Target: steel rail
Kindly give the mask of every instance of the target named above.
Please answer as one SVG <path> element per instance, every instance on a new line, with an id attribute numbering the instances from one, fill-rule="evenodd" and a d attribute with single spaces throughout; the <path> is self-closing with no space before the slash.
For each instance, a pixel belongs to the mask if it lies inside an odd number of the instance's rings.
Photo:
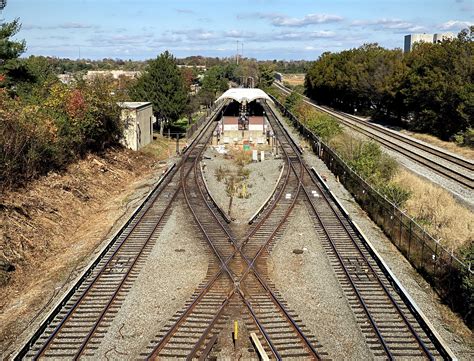
<path id="1" fill-rule="evenodd" d="M 204 193 L 196 176 L 199 173 L 202 178 L 202 173 L 198 172 L 197 163 L 200 155 L 203 151 L 203 148 L 200 153 L 195 159 L 195 177 L 198 188 L 202 198 L 208 209 L 214 217 L 221 228 L 229 238 L 234 245 L 234 253 L 225 260 L 218 255 L 218 251 L 212 243 L 205 230 L 205 228 L 199 220 L 195 211 L 192 207 L 185 190 L 185 196 L 188 206 L 214 252 L 218 257 L 221 263 L 221 267 L 230 275 L 230 271 L 227 266 L 228 262 L 238 253 L 240 253 L 255 274 L 258 280 L 261 285 L 271 297 L 274 303 L 282 312 L 300 337 L 317 358 L 319 358 L 318 354 L 297 324 L 291 317 L 285 308 L 270 289 L 266 283 L 254 268 L 254 262 L 250 263 L 246 256 L 242 253 L 242 244 L 238 248 L 233 237 L 221 223 L 214 211 L 205 200 Z M 172 334 L 177 331 L 179 324 L 190 314 L 199 300 L 196 298 L 195 300 L 180 317 L 179 322 L 175 323 L 154 349 L 148 358 L 150 359 L 158 356 L 160 351 L 169 340 Z M 244 298 L 244 302 L 252 315 L 257 326 L 273 353 L 278 359 L 278 353 L 271 341 L 263 326 L 255 315 L 253 310 L 250 306 L 250 303 Z M 213 321 L 207 328 L 205 332 L 195 344 L 191 353 L 193 355 L 197 352 L 213 327 L 213 323 L 218 319 L 224 308 L 221 307 L 216 315 L 214 316 Z M 281 198 L 287 182 L 285 182 L 279 194 L 279 198 L 273 204 L 272 210 Z M 202 298 L 203 294 L 209 291 L 212 286 L 213 282 L 210 282 L 206 288 L 202 290 L 199 296 Z M 235 282 L 234 278 L 235 285 L 234 290 L 238 289 L 240 293 L 240 282 Z M 267 218 L 267 216 L 259 222 L 258 227 L 262 225 Z M 272 237 L 267 240 L 267 245 L 276 233 L 272 232 Z M 182 183 L 183 189 L 186 189 L 186 184 Z"/>
<path id="2" fill-rule="evenodd" d="M 361 256 L 365 260 L 373 275 L 385 293 L 412 334 L 422 350 L 427 355 L 429 359 L 434 359 L 433 356 L 419 336 L 403 312 L 398 304 L 380 278 L 367 258 L 362 251 L 359 245 L 347 228 L 346 224 L 341 217 L 339 213 L 335 211 L 331 203 L 327 198 L 326 194 L 320 186 L 314 179 L 306 164 L 302 163 L 313 184 L 317 186 L 331 210 L 338 220 L 340 225 L 342 225 L 345 232 L 350 238 Z M 387 352 L 388 357 L 392 359 L 393 357 L 390 351 L 372 317 L 357 287 L 345 265 L 342 257 L 336 247 L 335 242 L 330 234 L 328 233 L 326 223 L 321 217 L 312 200 L 304 184 L 302 184 L 303 190 L 314 212 L 322 226 L 325 233 L 330 242 L 332 248 L 337 256 L 342 267 L 359 299 L 360 300 L 364 310 L 369 317 L 371 324 L 375 326 L 375 330 L 381 341 L 384 348 Z M 283 128 L 270 106 L 266 108 L 270 110 L 276 124 L 278 124 L 280 128 Z M 294 142 L 287 132 L 286 129 L 283 133 L 289 141 L 287 142 L 294 148 Z M 303 183 L 303 179 L 299 180 Z M 299 157 L 301 156 L 295 152 Z"/>
<path id="3" fill-rule="evenodd" d="M 49 347 L 51 342 L 61 330 L 80 304 L 82 303 L 85 297 L 89 292 L 103 273 L 110 263 L 119 252 L 132 233 L 151 208 L 154 203 L 169 183 L 172 177 L 170 177 L 165 184 L 154 198 L 149 204 L 146 209 L 141 215 L 123 240 L 109 258 L 107 262 L 102 267 L 87 287 L 81 294 L 79 298 L 69 310 L 47 339 L 40 349 L 37 352 L 33 359 L 36 360 L 43 355 Z M 177 190 L 166 207 L 165 211 L 160 218 L 161 221 L 165 213 L 171 205 L 172 201 L 177 193 Z M 139 254 L 141 255 L 142 252 L 148 243 L 151 237 L 150 235 Z M 120 288 L 127 278 L 126 276 L 120 284 Z M 126 275 L 127 277 L 132 269 L 131 266 Z M 137 255 L 133 263 L 134 266 L 138 257 Z M 113 295 L 114 299 L 115 299 L 117 292 Z M 156 229 L 156 226 L 152 232 L 152 235 Z"/>
<path id="4" fill-rule="evenodd" d="M 376 134 L 369 130 L 362 127 L 366 127 L 372 129 L 406 144 L 410 145 L 420 150 L 467 169 L 467 170 L 472 171 L 474 167 L 474 163 L 441 151 L 403 136 L 382 128 L 360 119 L 352 115 L 330 109 L 327 107 L 318 105 L 304 95 L 302 100 L 311 106 L 335 117 L 341 121 L 347 126 L 357 131 L 382 144 L 388 148 L 405 156 L 412 160 L 425 166 L 436 172 L 465 186 L 473 190 L 474 186 L 474 178 L 465 173 L 450 168 L 426 157 L 412 150 L 406 149 L 393 141 Z M 280 90 L 288 94 L 289 90 L 277 83 L 275 83 Z"/>
<path id="5" fill-rule="evenodd" d="M 268 238 L 255 257 L 251 261 L 242 251 L 244 244 L 240 245 L 237 250 L 248 265 L 245 274 L 236 281 L 236 285 L 240 290 L 240 284 L 243 283 L 246 276 L 251 269 L 261 285 L 271 297 L 274 304 L 278 307 L 294 329 L 298 336 L 309 349 L 316 359 L 321 359 L 319 354 L 305 335 L 301 329 L 289 314 L 285 307 L 279 300 L 256 269 L 255 267 L 255 263 L 260 256 L 264 249 L 270 242 L 284 223 L 291 212 L 296 202 L 297 196 L 296 194 L 291 205 L 287 211 L 283 221 L 278 224 L 277 229 L 274 230 Z M 281 191 L 278 200 L 274 202 L 272 209 L 273 210 L 280 199 L 286 186 L 286 182 Z M 264 329 L 263 324 L 262 326 L 256 317 L 254 322 L 257 322 L 259 329 Z M 258 227 L 262 226 L 267 218 L 267 216 L 258 223 Z M 214 214 L 219 224 L 224 228 L 224 227 L 217 218 L 218 217 Z M 267 338 L 267 343 L 271 346 L 271 340 Z M 297 194 L 298 193 L 301 185 L 299 181 Z M 249 304 L 244 297 L 245 304 L 249 305 Z M 290 164 L 291 161 L 289 156 L 287 159 Z M 210 209 L 213 214 L 215 212 L 211 209 Z M 301 171 L 302 173 L 304 168 L 303 167 Z M 251 308 L 248 309 L 253 312 Z"/>
<path id="6" fill-rule="evenodd" d="M 198 171 L 197 161 L 200 155 L 196 158 L 195 167 L 195 180 L 204 203 L 228 238 L 229 238 L 234 247 L 234 253 L 224 261 L 218 256 L 224 268 L 231 278 L 234 283 L 234 288 L 233 293 L 236 289 L 240 290 L 240 284 L 235 279 L 228 268 L 227 265 L 230 261 L 237 253 L 241 253 L 241 248 L 237 244 L 234 238 L 227 229 L 221 222 L 216 214 L 206 201 L 202 188 L 199 186 L 199 182 L 197 179 L 199 173 L 202 178 L 202 173 Z M 205 229 L 199 220 L 186 195 L 186 192 L 184 192 L 189 207 L 195 219 L 209 243 L 215 252 L 217 252 Z M 264 331 L 262 334 L 265 340 L 274 354 L 279 355 L 275 348 L 264 328 L 258 320 L 259 319 L 254 319 L 259 329 Z M 193 350 L 198 350 L 201 346 L 205 338 L 201 338 L 194 347 Z M 209 331 L 213 328 L 212 327 L 208 327 Z M 205 150 L 202 148 L 200 154 Z M 183 184 L 183 191 L 185 188 L 185 184 Z M 252 314 L 253 310 L 249 309 Z M 246 306 L 249 303 L 245 302 Z"/>
<path id="7" fill-rule="evenodd" d="M 105 307 L 102 311 L 98 319 L 81 344 L 73 359 L 78 360 L 87 346 L 91 338 L 92 338 L 103 319 L 106 314 L 109 310 L 111 305 L 113 304 L 117 296 L 122 289 L 123 285 L 127 282 L 129 276 L 132 271 L 142 255 L 146 247 L 149 243 L 162 221 L 165 217 L 165 215 L 171 207 L 173 202 L 180 190 L 179 187 L 173 195 L 170 200 L 170 201 L 158 220 L 145 243 L 137 255 L 115 291 Z"/>
<path id="8" fill-rule="evenodd" d="M 184 163 L 182 159 L 171 177 L 170 175 L 162 186 L 158 193 L 154 195 L 152 200 L 149 200 L 145 210 L 138 218 L 126 236 L 110 256 L 106 263 L 101 268 L 74 304 L 69 310 L 49 336 L 46 341 L 37 352 L 33 358 L 35 360 L 39 359 L 49 348 L 52 341 L 62 329 L 66 323 L 75 312 L 78 306 L 80 306 L 89 292 L 95 285 L 98 279 L 103 275 L 105 271 L 117 254 L 121 251 L 123 246 L 137 227 L 152 208 L 159 197 L 169 184 L 171 180 L 176 174 L 179 168 Z M 179 186 L 169 201 L 160 217 L 157 221 L 151 232 L 132 263 L 104 308 L 100 314 L 99 318 L 94 324 L 92 328 L 88 333 L 73 358 L 78 359 L 81 355 L 103 319 L 105 315 L 128 279 L 128 277 L 133 270 L 159 225 L 170 208 L 180 189 Z M 199 138 L 203 134 L 201 130 L 196 138 Z M 188 150 L 194 147 L 196 143 L 194 141 Z M 209 121 L 208 125 L 202 129 L 206 129 L 213 122 Z M 189 152 L 186 152 L 185 159 L 189 156 Z"/>
<path id="9" fill-rule="evenodd" d="M 204 296 L 213 286 L 223 271 L 224 271 L 234 283 L 234 275 L 228 267 L 231 257 L 229 257 L 224 260 L 222 256 L 213 243 L 192 206 L 186 191 L 186 178 L 193 169 L 196 177 L 197 164 L 200 157 L 204 150 L 203 146 L 197 156 L 193 159 L 193 163 L 186 174 L 186 176 L 183 176 L 183 171 L 181 171 L 181 176 L 180 181 L 186 203 L 200 229 L 214 253 L 219 260 L 220 264 L 220 271 L 212 278 L 195 298 L 180 317 L 167 332 L 157 345 L 153 349 L 147 357 L 147 360 L 156 359 L 163 348 L 182 323 L 191 313 L 199 302 Z M 212 131 L 204 143 L 205 145 L 212 134 Z M 228 233 L 229 239 L 233 238 Z M 207 205 L 207 201 L 203 203 Z M 235 247 L 235 243 L 231 244 Z"/>

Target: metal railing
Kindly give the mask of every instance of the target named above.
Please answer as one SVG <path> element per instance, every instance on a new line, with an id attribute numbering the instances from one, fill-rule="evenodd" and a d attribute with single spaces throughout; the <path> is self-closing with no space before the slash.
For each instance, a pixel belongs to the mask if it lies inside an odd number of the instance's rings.
<path id="1" fill-rule="evenodd" d="M 379 226 L 406 258 L 433 286 L 441 297 L 455 310 L 466 316 L 469 324 L 470 310 L 462 309 L 462 305 L 466 302 L 462 295 L 461 289 L 463 276 L 467 276 L 471 281 L 474 273 L 470 263 L 466 264 L 445 248 L 421 226 L 409 216 L 397 207 L 362 178 L 329 146 L 325 143 L 303 124 L 277 100 L 271 97 L 280 110 L 292 123 L 295 128 L 309 141 L 313 150 L 352 195 L 363 209 L 367 212 L 371 219 Z"/>

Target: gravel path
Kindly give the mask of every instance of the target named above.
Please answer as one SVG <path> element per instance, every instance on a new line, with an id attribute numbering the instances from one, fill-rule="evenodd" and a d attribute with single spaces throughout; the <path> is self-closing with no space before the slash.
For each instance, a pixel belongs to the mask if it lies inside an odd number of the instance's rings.
<path id="1" fill-rule="evenodd" d="M 305 324 L 322 345 L 324 351 L 328 352 L 328 358 L 335 360 L 363 360 L 374 359 L 366 344 L 365 338 L 357 325 L 355 317 L 335 275 L 325 251 L 312 226 L 312 221 L 305 206 L 301 204 L 296 206 L 291 215 L 283 235 L 276 244 L 269 259 L 269 275 L 291 310 L 295 310 Z M 293 250 L 303 250 L 302 254 L 295 254 Z"/>
<path id="2" fill-rule="evenodd" d="M 444 305 L 431 287 L 423 278 L 410 264 L 379 228 L 366 214 L 359 206 L 342 184 L 338 182 L 323 162 L 309 149 L 305 149 L 304 160 L 320 174 L 325 176 L 329 187 L 364 233 L 405 288 L 445 341 L 460 360 L 467 360 L 474 359 L 474 339 L 473 334 L 457 315 Z M 302 141 L 295 130 L 285 125 L 294 138 Z"/>
<path id="3" fill-rule="evenodd" d="M 206 275 L 208 264 L 208 254 L 204 245 L 200 240 L 199 233 L 196 227 L 186 222 L 191 216 L 183 202 L 177 202 L 164 228 L 161 232 L 154 247 L 134 284 L 128 293 L 122 306 L 113 320 L 92 359 L 137 359 L 165 323 L 174 315 L 176 311 L 180 310 Z"/>
<path id="4" fill-rule="evenodd" d="M 249 186 L 248 191 L 250 194 L 249 198 L 242 198 L 234 197 L 232 207 L 231 216 L 236 220 L 232 223 L 239 224 L 246 224 L 251 216 L 252 216 L 272 192 L 279 177 L 283 161 L 280 159 L 274 159 L 268 154 L 266 154 L 267 159 L 263 162 L 251 163 L 243 167 L 250 171 L 248 182 Z M 216 172 L 219 167 L 233 171 L 237 171 L 237 167 L 232 159 L 226 159 L 213 148 L 209 147 L 204 154 L 211 159 L 203 159 L 204 169 L 204 176 L 209 189 L 214 199 L 223 210 L 227 212 L 229 205 L 230 198 L 226 192 L 226 186 L 224 180 L 218 181 L 216 176 Z"/>

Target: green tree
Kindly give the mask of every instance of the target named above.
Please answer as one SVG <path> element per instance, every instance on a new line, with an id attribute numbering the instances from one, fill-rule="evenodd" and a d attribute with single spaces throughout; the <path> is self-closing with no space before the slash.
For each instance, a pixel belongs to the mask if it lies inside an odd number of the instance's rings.
<path id="1" fill-rule="evenodd" d="M 466 30 L 460 33 L 458 39 L 437 44 L 420 43 L 406 56 L 405 61 L 409 69 L 401 87 L 404 102 L 410 121 L 410 125 L 414 130 L 431 133 L 443 139 L 448 140 L 456 134 L 474 126 L 474 43 L 472 39 L 474 26 L 468 31 Z"/>
<path id="2" fill-rule="evenodd" d="M 286 97 L 284 105 L 289 111 L 293 113 L 298 105 L 302 102 L 302 96 L 298 93 L 294 91 L 292 93 Z"/>
<path id="3" fill-rule="evenodd" d="M 274 78 L 274 69 L 273 65 L 261 65 L 258 67 L 259 71 L 259 76 L 258 87 L 263 90 L 264 90 L 268 88 L 273 84 Z"/>
<path id="4" fill-rule="evenodd" d="M 180 118 L 184 111 L 187 103 L 187 95 L 182 76 L 175 59 L 168 51 L 166 51 L 150 62 L 143 75 L 138 79 L 137 83 L 130 93 L 133 100 L 138 101 L 150 101 L 153 105 L 153 110 L 157 118 L 161 122 L 160 131 L 163 132 L 163 125 L 169 126 Z"/>
<path id="5" fill-rule="evenodd" d="M 21 30 L 21 25 L 18 18 L 13 21 L 1 24 L 0 29 L 0 87 L 6 88 L 13 92 L 15 83 L 18 80 L 28 80 L 28 73 L 24 65 L 18 58 L 26 49 L 26 44 L 24 40 L 19 41 L 15 41 L 11 39 L 14 36 Z"/>
<path id="6" fill-rule="evenodd" d="M 228 80 L 225 76 L 224 67 L 218 66 L 214 66 L 207 70 L 202 81 L 202 91 L 211 95 L 212 95 L 213 99 L 214 100 L 218 93 L 225 92 L 228 88 Z"/>

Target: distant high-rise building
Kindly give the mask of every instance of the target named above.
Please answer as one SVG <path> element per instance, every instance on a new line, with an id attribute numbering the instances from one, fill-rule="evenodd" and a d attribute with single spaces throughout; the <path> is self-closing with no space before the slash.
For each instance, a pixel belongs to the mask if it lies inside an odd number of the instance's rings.
<path id="1" fill-rule="evenodd" d="M 415 43 L 419 42 L 438 43 L 444 40 L 447 40 L 455 38 L 455 34 L 451 33 L 438 33 L 434 34 L 412 34 L 404 36 L 404 52 L 406 53 L 411 51 Z"/>

